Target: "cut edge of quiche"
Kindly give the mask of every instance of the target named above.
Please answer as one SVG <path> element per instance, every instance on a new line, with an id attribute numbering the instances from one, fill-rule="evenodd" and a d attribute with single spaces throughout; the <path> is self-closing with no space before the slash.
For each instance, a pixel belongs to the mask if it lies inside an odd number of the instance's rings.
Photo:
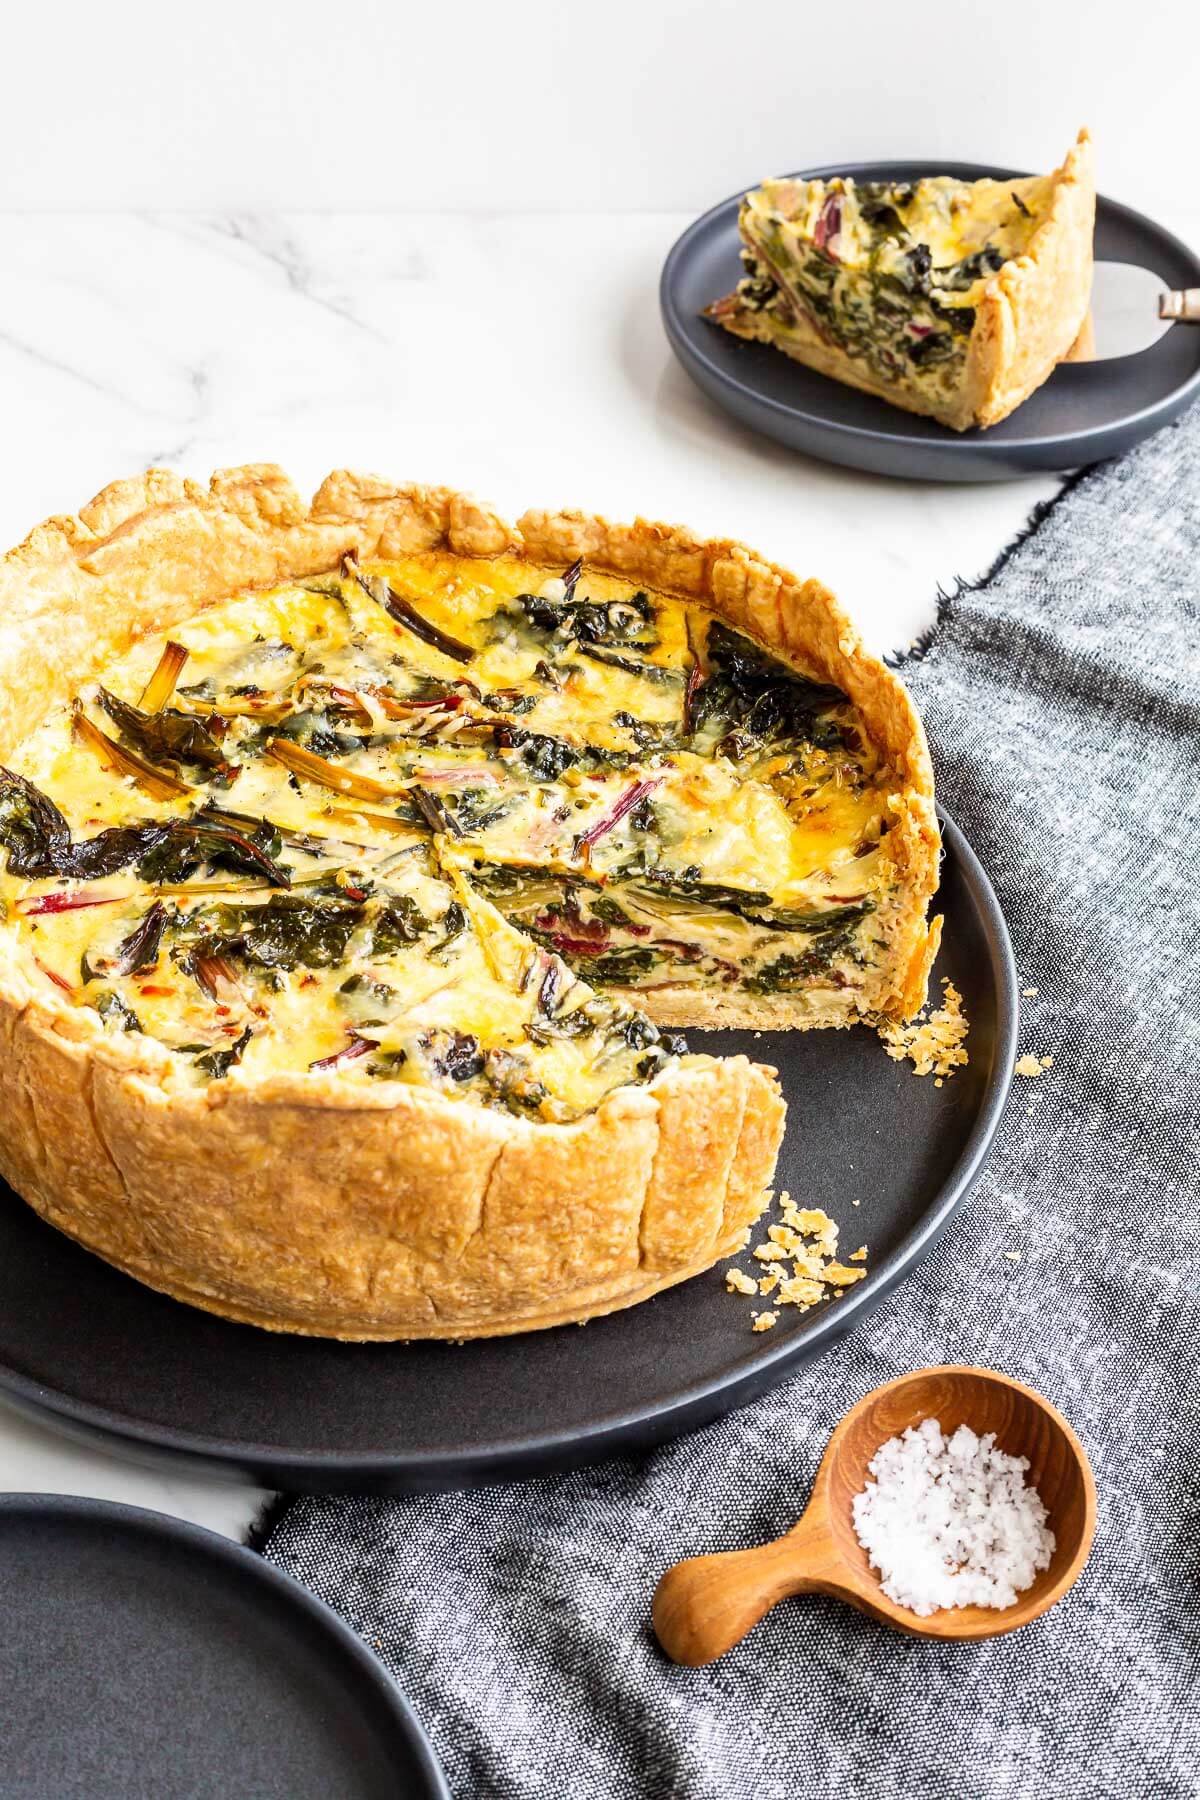
<path id="1" fill-rule="evenodd" d="M 50 1223 L 147 1284 L 205 1309 L 270 1328 L 354 1339 L 488 1336 L 588 1318 L 636 1302 L 732 1253 L 761 1209 L 783 1132 L 784 1107 L 774 1072 L 745 1058 L 674 1058 L 649 1082 L 616 1088 L 584 1115 L 559 1124 L 482 1109 L 420 1085 L 344 1081 L 336 1068 L 250 1077 L 236 1067 L 207 1087 L 183 1088 L 170 1078 L 170 1052 L 146 1035 L 106 1031 L 96 1011 L 31 972 L 11 930 L 0 935 L 0 1085 L 10 1110 L 0 1161 L 5 1177 Z M 50 519 L 0 563 L 0 758 L 10 760 L 55 703 L 67 700 L 137 643 L 196 617 L 231 596 L 334 570 L 348 554 L 366 566 L 443 550 L 467 559 L 523 558 L 542 573 L 581 563 L 709 610 L 807 676 L 846 693 L 895 778 L 887 845 L 900 900 L 889 916 L 881 1016 L 908 1018 L 922 1005 L 941 923 L 925 919 L 937 881 L 939 840 L 925 737 L 903 684 L 864 649 L 849 619 L 819 582 L 800 581 L 739 545 L 641 521 L 625 527 L 579 512 L 527 512 L 515 527 L 467 495 L 335 471 L 307 507 L 278 468 L 262 464 L 216 473 L 208 491 L 165 470 L 111 485 L 76 516 Z M 860 1015 L 834 995 L 828 1017 L 788 1017 L 786 1004 L 755 1011 L 721 996 L 685 1007 L 687 1023 L 847 1024 Z M 628 996 L 659 1024 L 675 1023 L 674 1000 L 631 990 Z"/>
<path id="2" fill-rule="evenodd" d="M 738 218 L 746 273 L 735 291 L 709 305 L 705 315 L 736 337 L 762 342 L 822 374 L 960 431 L 991 426 L 1009 415 L 1043 383 L 1059 362 L 1083 354 L 1091 295 L 1095 198 L 1092 140 L 1084 128 L 1059 168 L 1047 176 L 969 182 L 934 176 L 914 183 L 787 179 L 768 181 L 746 195 Z"/>

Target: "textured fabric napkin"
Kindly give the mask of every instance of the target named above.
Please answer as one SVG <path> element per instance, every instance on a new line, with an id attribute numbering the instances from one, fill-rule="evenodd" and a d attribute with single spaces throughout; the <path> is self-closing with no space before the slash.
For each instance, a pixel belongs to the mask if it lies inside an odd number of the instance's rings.
<path id="1" fill-rule="evenodd" d="M 1054 1057 L 1041 1079 L 1019 1080 L 978 1187 L 928 1262 L 839 1347 L 751 1407 L 651 1456 L 533 1483 L 441 1497 L 301 1499 L 276 1514 L 265 1553 L 331 1603 L 383 1657 L 425 1721 L 455 1796 L 748 1800 L 821 1796 L 1167 1797 L 1200 1794 L 1200 880 L 1200 411 L 1124 460 L 1079 478 L 980 588 L 954 597 L 924 654 L 906 671 L 929 727 L 941 793 L 989 870 L 1009 922 L 1024 988 L 1021 1049 Z M 833 1424 L 868 1389 L 915 1366 L 942 1361 L 992 1365 L 1031 1383 L 1063 1407 L 1091 1454 L 1101 1499 L 1097 1543 L 1085 1575 L 1062 1605 L 1027 1631 L 976 1645 L 946 1646 L 894 1634 L 836 1603 L 811 1598 L 783 1604 L 741 1647 L 707 1670 L 677 1670 L 658 1655 L 646 1619 L 656 1577 L 680 1555 L 748 1544 L 795 1521 Z"/>

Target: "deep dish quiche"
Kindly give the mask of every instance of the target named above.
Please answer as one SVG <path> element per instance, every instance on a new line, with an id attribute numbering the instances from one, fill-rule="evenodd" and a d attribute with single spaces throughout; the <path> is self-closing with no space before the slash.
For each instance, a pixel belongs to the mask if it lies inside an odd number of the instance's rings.
<path id="1" fill-rule="evenodd" d="M 735 335 L 768 343 L 810 368 L 958 430 L 992 425 L 1010 414 L 1067 357 L 1085 324 L 1090 302 L 1095 194 L 1090 137 L 1083 130 L 1060 169 L 1047 176 L 968 182 L 937 176 L 911 183 L 784 179 L 768 181 L 745 197 L 738 217 L 746 273 L 735 291 L 707 308 L 709 317 Z"/>
<path id="2" fill-rule="evenodd" d="M 463 495 L 336 473 L 306 508 L 279 470 L 267 465 L 218 473 L 208 493 L 164 471 L 112 486 L 74 518 L 52 519 L 0 564 L 0 1081 L 7 1110 L 0 1169 L 45 1219 L 151 1286 L 239 1321 L 345 1338 L 465 1337 L 553 1324 L 628 1305 L 730 1253 L 760 1209 L 783 1129 L 783 1102 L 769 1067 L 690 1052 L 678 1028 L 716 1023 L 807 1027 L 909 1017 L 922 1003 L 939 927 L 925 918 L 936 880 L 938 838 L 925 738 L 902 685 L 869 655 L 827 590 L 761 562 L 743 548 L 644 523 L 622 528 L 579 514 L 528 513 L 515 527 Z"/>

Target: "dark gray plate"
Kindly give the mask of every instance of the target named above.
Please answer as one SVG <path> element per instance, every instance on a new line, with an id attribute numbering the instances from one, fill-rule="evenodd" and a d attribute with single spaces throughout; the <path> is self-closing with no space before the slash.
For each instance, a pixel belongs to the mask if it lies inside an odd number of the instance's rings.
<path id="1" fill-rule="evenodd" d="M 747 1402 L 867 1317 L 885 1293 L 925 1255 L 976 1175 L 1002 1112 L 1013 1062 L 1018 1007 L 1011 949 L 994 894 L 959 830 L 944 820 L 946 848 L 939 901 L 947 926 L 936 975 L 950 975 L 964 995 L 971 1024 L 970 1064 L 940 1089 L 889 1059 L 869 1032 L 691 1034 L 695 1044 L 777 1064 L 791 1111 L 776 1181 L 807 1202 L 830 1201 L 853 1246 L 870 1245 L 870 1275 L 844 1299 L 804 1314 L 786 1310 L 770 1334 L 751 1333 L 749 1302 L 726 1292 L 719 1269 L 590 1325 L 467 1344 L 349 1345 L 271 1334 L 220 1320 L 152 1293 L 75 1246 L 0 1188 L 0 1394 L 66 1429 L 137 1455 L 215 1461 L 271 1486 L 315 1490 L 448 1488 L 562 1468 L 654 1444 Z"/>
<path id="2" fill-rule="evenodd" d="M 0 1496 L 0 1797 L 18 1800 L 235 1800 L 448 1800 L 448 1793 L 422 1729 L 383 1668 L 334 1612 L 261 1558 L 217 1535 L 156 1513 L 94 1500 L 21 1494 Z"/>
<path id="3" fill-rule="evenodd" d="M 710 398 L 744 425 L 814 457 L 891 476 L 939 481 L 1001 480 L 1041 472 L 1065 471 L 1123 453 L 1177 416 L 1200 390 L 1200 329 L 1178 326 L 1137 356 L 1088 365 L 1062 365 L 1012 416 L 985 431 L 954 432 L 795 364 L 771 346 L 740 341 L 700 316 L 704 305 L 732 290 L 741 273 L 737 224 L 740 192 L 697 220 L 675 244 L 664 266 L 659 294 L 666 333 L 684 369 Z M 1200 262 L 1177 238 L 1127 206 L 1099 197 L 1094 251 L 1098 259 L 1136 263 L 1158 272 L 1173 289 L 1200 285 Z M 799 172 L 805 179 L 849 175 L 859 180 L 916 180 L 929 175 L 1012 178 L 1014 171 L 968 163 L 895 161 L 820 167 Z"/>

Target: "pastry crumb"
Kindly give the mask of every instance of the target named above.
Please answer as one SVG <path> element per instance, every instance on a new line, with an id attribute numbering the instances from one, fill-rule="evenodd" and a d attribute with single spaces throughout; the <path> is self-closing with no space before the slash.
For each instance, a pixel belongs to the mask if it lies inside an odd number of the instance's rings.
<path id="1" fill-rule="evenodd" d="M 1005 1251 L 1003 1254 L 1007 1260 L 1018 1263 L 1022 1260 L 1020 1251 Z"/>
<path id="2" fill-rule="evenodd" d="M 1039 992 L 1038 988 L 1034 986 L 1022 988 L 1022 997 L 1037 997 Z"/>
<path id="3" fill-rule="evenodd" d="M 931 1013 L 927 1008 L 906 1024 L 883 1020 L 877 1028 L 887 1054 L 895 1061 L 910 1060 L 917 1076 L 933 1074 L 941 1081 L 952 1075 L 954 1068 L 967 1064 L 969 1059 L 965 1044 L 970 1025 L 963 1010 L 961 995 L 948 977 L 943 979 L 943 1005 Z"/>
<path id="4" fill-rule="evenodd" d="M 1044 1064 L 1037 1056 L 1027 1052 L 1019 1058 L 1015 1065 L 1015 1074 L 1030 1079 L 1035 1079 L 1041 1076 L 1044 1071 Z"/>
<path id="5" fill-rule="evenodd" d="M 830 1285 L 840 1288 L 848 1287 L 865 1278 L 866 1270 L 861 1267 L 852 1268 L 845 1264 L 835 1261 L 828 1262 L 823 1271 L 823 1280 Z"/>
<path id="6" fill-rule="evenodd" d="M 842 1262 L 837 1261 L 839 1226 L 825 1211 L 814 1207 L 798 1207 L 786 1190 L 779 1194 L 777 1205 L 783 1219 L 767 1222 L 765 1238 L 752 1246 L 751 1254 L 758 1264 L 766 1266 L 757 1279 L 741 1268 L 731 1267 L 724 1272 L 727 1290 L 752 1297 L 772 1296 L 775 1310 L 752 1314 L 753 1331 L 770 1330 L 778 1320 L 780 1308 L 791 1305 L 804 1312 L 826 1300 L 836 1299 L 866 1276 L 867 1245 L 861 1245 Z"/>

